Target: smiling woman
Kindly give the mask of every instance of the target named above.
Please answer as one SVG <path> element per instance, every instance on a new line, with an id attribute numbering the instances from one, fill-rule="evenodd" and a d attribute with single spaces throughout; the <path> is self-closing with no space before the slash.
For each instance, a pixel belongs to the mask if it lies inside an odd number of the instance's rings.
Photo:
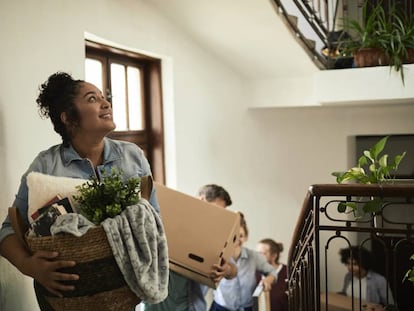
<path id="1" fill-rule="evenodd" d="M 116 128 L 112 116 L 112 107 L 95 85 L 81 80 L 75 80 L 68 73 L 58 72 L 51 75 L 46 82 L 41 85 L 37 102 L 42 115 L 51 119 L 54 129 L 62 138 L 62 143 L 51 147 L 39 153 L 23 176 L 13 206 L 18 209 L 26 226 L 29 226 L 28 211 L 28 196 L 27 175 L 31 172 L 37 172 L 49 175 L 83 179 L 87 179 L 93 176 L 100 180 L 104 172 L 114 168 L 124 173 L 124 183 L 128 178 L 135 177 L 151 176 L 151 169 L 143 151 L 135 144 L 113 140 L 105 137 Z M 36 285 L 40 285 L 48 291 L 48 295 L 60 297 L 68 295 L 75 289 L 76 283 L 79 278 L 77 274 L 59 272 L 63 268 L 70 268 L 76 266 L 76 261 L 58 259 L 59 253 L 51 251 L 38 251 L 31 253 L 19 238 L 11 226 L 10 218 L 6 217 L 0 230 L 0 254 L 12 263 L 24 274 L 34 279 Z M 43 295 L 37 296 L 41 310 L 53 310 L 44 299 Z M 148 201 L 159 212 L 157 200 L 153 190 Z M 70 285 L 61 281 L 71 281 Z"/>
<path id="2" fill-rule="evenodd" d="M 94 137 L 89 137 L 91 133 L 97 135 L 98 142 L 101 138 L 101 137 L 106 135 L 116 128 L 112 116 L 112 106 L 104 97 L 99 89 L 91 83 L 85 82 L 79 83 L 79 92 L 75 100 L 75 106 L 77 113 L 77 119 L 71 120 L 66 112 L 61 112 L 61 119 L 67 128 L 71 128 L 71 136 L 70 138 L 73 144 L 84 144 L 78 140 L 88 139 L 94 139 Z M 80 154 L 83 156 L 88 156 L 85 154 Z"/>

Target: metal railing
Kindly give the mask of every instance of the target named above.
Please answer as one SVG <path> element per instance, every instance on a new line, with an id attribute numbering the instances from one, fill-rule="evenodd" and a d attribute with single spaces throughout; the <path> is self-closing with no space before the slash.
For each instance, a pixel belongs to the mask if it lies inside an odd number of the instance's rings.
<path id="1" fill-rule="evenodd" d="M 294 233 L 288 260 L 289 275 L 288 280 L 289 302 L 289 311 L 331 310 L 333 301 L 327 293 L 336 293 L 341 291 L 346 268 L 340 262 L 339 249 L 346 248 L 353 246 L 363 247 L 371 251 L 375 258 L 373 269 L 385 277 L 390 287 L 395 304 L 399 311 L 414 311 L 414 301 L 412 297 L 414 290 L 414 284 L 403 280 L 405 273 L 414 263 L 409 259 L 414 252 L 414 184 L 382 185 L 335 184 L 333 185 L 314 185 L 309 188 Z M 343 213 L 337 212 L 338 204 L 342 202 L 355 203 L 356 209 L 355 213 L 359 213 L 362 207 L 374 198 L 380 199 L 381 204 L 378 212 L 365 214 Z M 352 306 L 348 306 L 349 310 L 363 310 L 364 302 L 356 297 L 358 292 L 356 282 L 352 282 L 354 291 L 349 301 Z M 391 298 L 387 295 L 387 303 L 392 303 Z"/>
<path id="2" fill-rule="evenodd" d="M 308 54 L 315 62 L 320 69 L 326 69 L 343 68 L 339 66 L 337 60 L 331 57 L 329 53 L 335 48 L 338 37 L 342 31 L 347 31 L 344 27 L 343 19 L 351 19 L 362 20 L 362 13 L 365 0 L 271 0 L 276 6 L 278 11 L 284 18 L 285 22 L 300 42 Z M 384 8 L 386 12 L 394 5 L 407 14 L 414 15 L 414 1 L 410 0 L 369 0 L 370 5 L 376 5 L 380 3 Z"/>

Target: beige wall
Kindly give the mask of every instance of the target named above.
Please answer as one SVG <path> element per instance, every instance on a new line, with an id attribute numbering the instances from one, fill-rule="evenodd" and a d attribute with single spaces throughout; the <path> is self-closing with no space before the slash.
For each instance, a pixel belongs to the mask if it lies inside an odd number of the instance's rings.
<path id="1" fill-rule="evenodd" d="M 284 243 L 286 248 L 281 261 L 285 261 L 292 233 L 306 190 L 310 184 L 335 182 L 329 172 L 348 168 L 350 155 L 348 149 L 348 138 L 357 134 L 414 133 L 414 104 L 327 107 L 250 109 L 253 89 L 249 80 L 238 75 L 235 70 L 159 15 L 145 0 L 76 0 L 12 1 L 0 0 L 0 40 L 1 44 L 0 73 L 0 173 L 4 181 L 0 190 L 1 218 L 13 199 L 21 175 L 38 152 L 59 141 L 58 135 L 53 132 L 49 120 L 40 120 L 35 103 L 38 85 L 56 70 L 67 70 L 80 79 L 83 75 L 84 39 L 85 31 L 127 47 L 159 55 L 163 60 L 164 67 L 167 155 L 168 184 L 186 193 L 195 194 L 200 185 L 213 182 L 221 184 L 229 190 L 234 202 L 233 209 L 244 211 L 251 233 L 248 246 L 253 247 L 259 238 L 272 237 Z M 16 309 L 34 311 L 33 296 L 24 290 L 14 271 L 0 260 L 0 310 L 11 310 L 20 304 L 25 305 Z M 260 98 L 273 97 L 270 87 L 260 93 Z M 291 92 L 302 92 L 298 84 Z M 30 288 L 30 280 L 24 285 Z M 22 301 L 17 295 L 26 297 Z"/>

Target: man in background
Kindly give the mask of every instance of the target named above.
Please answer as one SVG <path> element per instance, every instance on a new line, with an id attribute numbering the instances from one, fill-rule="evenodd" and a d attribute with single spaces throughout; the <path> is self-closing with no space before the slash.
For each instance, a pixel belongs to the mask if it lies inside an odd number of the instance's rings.
<path id="1" fill-rule="evenodd" d="M 233 204 L 230 196 L 228 192 L 222 187 L 218 185 L 214 184 L 208 184 L 203 186 L 199 189 L 199 190 L 198 194 L 200 199 L 207 202 L 217 205 L 217 206 L 225 208 Z"/>
<path id="2" fill-rule="evenodd" d="M 209 290 L 208 286 L 198 283 L 172 271 L 170 271 L 169 286 L 169 292 L 168 296 L 163 302 L 156 304 L 145 304 L 143 311 L 207 311 L 207 303 L 205 297 Z M 233 203 L 228 192 L 221 186 L 214 184 L 208 184 L 201 187 L 198 192 L 200 200 L 208 202 L 220 207 L 225 208 Z M 224 262 L 221 266 L 213 267 L 212 274 L 213 279 L 218 281 L 222 278 L 231 279 L 237 275 L 237 266 L 232 262 Z"/>

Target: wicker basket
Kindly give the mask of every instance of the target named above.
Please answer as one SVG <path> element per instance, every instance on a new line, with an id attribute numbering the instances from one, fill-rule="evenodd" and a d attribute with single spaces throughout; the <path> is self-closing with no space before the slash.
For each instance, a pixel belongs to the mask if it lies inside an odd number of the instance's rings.
<path id="1" fill-rule="evenodd" d="M 135 306 L 142 301 L 128 287 L 120 271 L 114 258 L 109 244 L 102 226 L 91 228 L 84 236 L 78 237 L 69 234 L 60 236 L 40 237 L 30 237 L 26 236 L 27 243 L 32 252 L 39 250 L 59 252 L 58 260 L 72 260 L 77 263 L 75 267 L 62 269 L 62 272 L 78 274 L 81 278 L 77 281 L 69 281 L 65 284 L 70 284 L 75 286 L 75 291 L 63 292 L 64 297 L 60 298 L 52 295 L 44 288 L 37 283 L 37 294 L 44 296 L 53 309 L 65 311 L 92 310 L 112 310 L 116 311 L 129 310 L 134 310 Z"/>
<path id="2" fill-rule="evenodd" d="M 76 267 L 61 269 L 62 272 L 78 274 L 81 278 L 77 281 L 65 282 L 75 286 L 75 291 L 63 292 L 64 298 L 54 296 L 36 282 L 36 294 L 43 296 L 55 311 L 78 311 L 82 310 L 91 311 L 127 311 L 134 310 L 136 305 L 142 300 L 134 294 L 127 285 L 113 255 L 104 230 L 101 226 L 94 227 L 81 237 L 77 237 L 69 234 L 43 237 L 30 237 L 26 235 L 27 229 L 24 224 L 17 208 L 11 207 L 8 212 L 14 230 L 24 245 L 27 245 L 31 253 L 39 250 L 50 251 L 57 251 L 60 256 L 56 259 L 76 261 Z M 141 194 L 143 198 L 149 199 L 152 188 L 152 180 L 150 176 L 143 176 L 141 180 Z"/>

